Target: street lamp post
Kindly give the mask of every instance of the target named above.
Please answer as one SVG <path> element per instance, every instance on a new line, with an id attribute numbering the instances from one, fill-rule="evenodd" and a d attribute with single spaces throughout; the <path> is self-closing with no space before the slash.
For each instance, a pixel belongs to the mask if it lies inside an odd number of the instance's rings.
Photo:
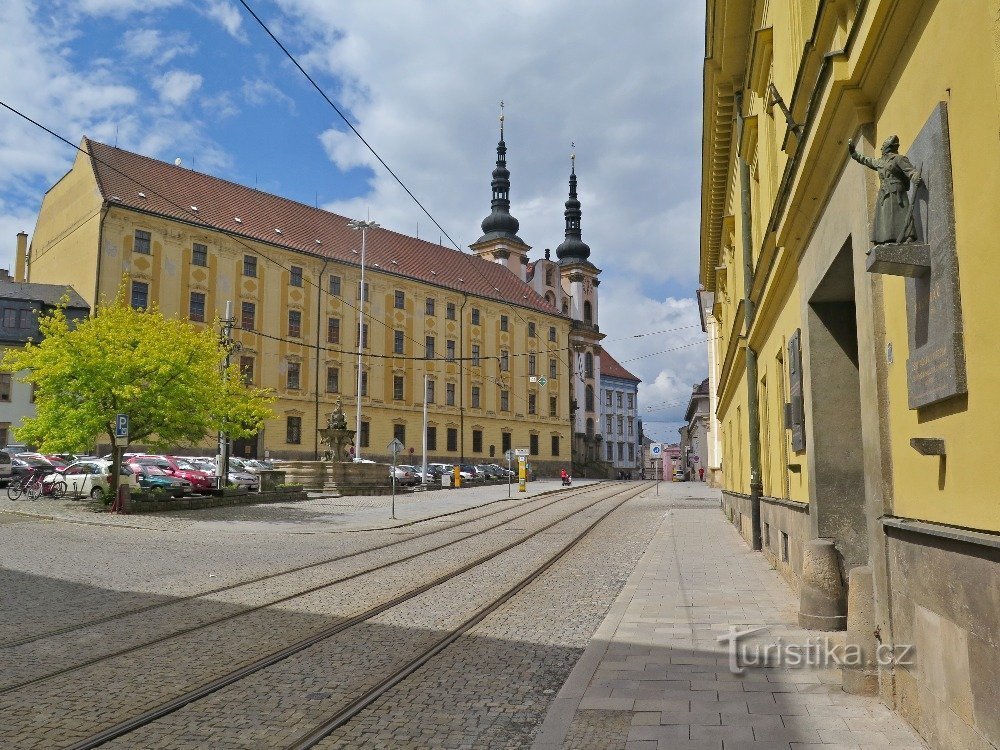
<path id="1" fill-rule="evenodd" d="M 358 461 L 361 457 L 360 451 L 361 423 L 362 357 L 364 338 L 363 334 L 364 324 L 365 283 L 364 279 L 365 269 L 366 233 L 368 229 L 378 228 L 378 223 L 369 220 L 365 221 L 356 219 L 348 221 L 348 226 L 352 229 L 361 231 L 362 235 L 361 260 L 361 274 L 359 290 L 359 316 L 358 339 L 357 381 L 356 394 L 356 424 L 354 454 L 354 460 Z"/>

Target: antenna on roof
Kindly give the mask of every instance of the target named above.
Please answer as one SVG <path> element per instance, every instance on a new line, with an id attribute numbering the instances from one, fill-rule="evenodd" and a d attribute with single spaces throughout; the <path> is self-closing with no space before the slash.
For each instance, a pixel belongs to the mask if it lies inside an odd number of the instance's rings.
<path id="1" fill-rule="evenodd" d="M 318 209 L 318 191 L 315 191 L 314 207 Z"/>
<path id="2" fill-rule="evenodd" d="M 117 148 L 118 144 L 119 126 L 117 122 L 115 124 L 115 140 L 114 147 Z"/>
<path id="3" fill-rule="evenodd" d="M 175 166 L 176 166 L 180 167 L 182 163 L 182 159 L 180 157 L 176 157 L 174 161 Z"/>
<path id="4" fill-rule="evenodd" d="M 416 239 L 419 239 L 419 221 L 417 221 L 416 224 Z"/>

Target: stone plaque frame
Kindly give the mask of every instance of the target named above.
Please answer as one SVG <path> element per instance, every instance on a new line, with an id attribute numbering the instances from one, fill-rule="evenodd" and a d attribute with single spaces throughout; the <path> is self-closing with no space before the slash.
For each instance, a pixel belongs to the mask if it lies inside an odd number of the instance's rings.
<path id="1" fill-rule="evenodd" d="M 910 409 L 919 409 L 968 392 L 964 343 L 964 335 L 955 234 L 954 200 L 947 103 L 939 102 L 905 155 L 921 174 L 923 184 L 911 188 L 910 195 L 918 241 L 913 245 L 877 246 L 869 252 L 868 271 L 905 276 L 909 355 L 907 362 L 908 405 Z"/>

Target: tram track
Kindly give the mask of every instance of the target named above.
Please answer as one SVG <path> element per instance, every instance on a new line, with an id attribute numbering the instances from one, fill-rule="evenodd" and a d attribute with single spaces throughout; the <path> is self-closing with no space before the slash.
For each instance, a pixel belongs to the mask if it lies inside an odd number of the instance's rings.
<path id="1" fill-rule="evenodd" d="M 310 750 L 337 729 L 345 725 L 389 691 L 429 662 L 452 644 L 464 636 L 490 615 L 502 608 L 506 603 L 537 580 L 581 542 L 604 520 L 628 501 L 642 492 L 645 486 L 606 511 L 544 562 L 499 596 L 492 600 L 406 664 L 381 680 L 377 685 L 364 691 L 346 706 L 330 716 L 286 746 L 286 750 Z"/>
<path id="2" fill-rule="evenodd" d="M 400 669 L 395 670 L 371 689 L 364 692 L 341 710 L 295 742 L 291 747 L 310 747 L 362 710 L 383 693 L 415 671 L 534 581 L 579 543 L 603 520 L 625 503 L 646 489 L 646 484 L 637 488 L 631 484 L 625 488 L 604 496 L 553 520 L 517 539 L 430 580 L 272 653 L 268 654 L 128 719 L 98 732 L 69 746 L 76 750 L 95 747 L 131 733 L 250 676 L 275 665 L 318 644 L 471 571 L 545 533 L 557 526 L 586 513 L 599 504 L 614 501 L 612 507 L 605 511 L 552 555 L 546 554 L 546 560 L 474 614 Z"/>
<path id="3" fill-rule="evenodd" d="M 388 549 L 481 521 L 544 499 L 548 501 L 537 509 L 542 509 L 562 500 L 587 494 L 605 485 L 595 484 L 575 490 L 556 492 L 523 500 L 514 504 L 507 500 L 498 500 L 488 504 L 505 503 L 503 507 L 475 517 L 378 545 L 235 582 L 207 590 L 159 602 L 56 628 L 15 639 L 0 642 L 0 649 L 10 649 L 167 607 L 178 605 L 286 576 Z M 421 520 L 415 523 L 430 522 L 440 518 L 474 511 L 478 508 L 467 508 Z M 8 688 L 0 688 L 1 695 Z M 511 519 L 516 520 L 526 514 Z"/>
<path id="4" fill-rule="evenodd" d="M 283 596 L 186 627 L 174 630 L 166 635 L 114 651 L 101 654 L 65 667 L 0 687 L 0 695 L 11 693 L 29 686 L 72 673 L 114 658 L 126 655 L 186 635 L 273 607 L 416 559 L 489 533 L 569 499 L 588 495 L 594 488 L 587 487 L 569 495 L 561 494 L 525 512 L 465 535 L 428 548 L 316 584 Z M 528 500 L 514 508 L 508 507 L 442 528 L 358 552 L 333 558 L 323 563 L 315 563 L 266 576 L 241 584 L 224 587 L 220 590 L 232 590 L 313 568 L 385 549 L 406 542 L 440 533 L 446 533 L 457 527 L 479 522 L 504 512 L 518 509 L 532 501 Z M 128 615 L 107 618 L 103 624 L 148 611 L 144 609 Z"/>

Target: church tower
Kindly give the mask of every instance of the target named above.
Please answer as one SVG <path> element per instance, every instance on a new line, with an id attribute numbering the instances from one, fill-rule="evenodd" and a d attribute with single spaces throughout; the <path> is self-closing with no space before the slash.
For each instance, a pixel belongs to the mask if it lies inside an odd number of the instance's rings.
<path id="1" fill-rule="evenodd" d="M 530 248 L 517 234 L 519 227 L 519 221 L 510 214 L 510 173 L 506 165 L 506 146 L 504 140 L 504 125 L 503 102 L 501 102 L 500 127 L 500 137 L 497 147 L 497 157 L 496 166 L 492 173 L 492 189 L 491 212 L 483 221 L 481 225 L 484 235 L 469 247 L 474 254 L 485 259 L 505 266 L 523 281 L 527 281 L 528 252 Z"/>
<path id="2" fill-rule="evenodd" d="M 573 434 L 574 461 L 601 461 L 601 448 L 598 437 L 601 431 L 597 422 L 600 417 L 598 402 L 599 394 L 601 341 L 604 337 L 598 326 L 598 291 L 600 270 L 589 261 L 591 249 L 582 239 L 581 219 L 582 213 L 577 193 L 577 177 L 575 173 L 575 152 L 571 157 L 571 173 L 569 179 L 569 196 L 565 204 L 565 239 L 556 249 L 563 291 L 568 302 L 567 312 L 572 321 L 570 337 L 571 359 L 573 370 Z"/>

